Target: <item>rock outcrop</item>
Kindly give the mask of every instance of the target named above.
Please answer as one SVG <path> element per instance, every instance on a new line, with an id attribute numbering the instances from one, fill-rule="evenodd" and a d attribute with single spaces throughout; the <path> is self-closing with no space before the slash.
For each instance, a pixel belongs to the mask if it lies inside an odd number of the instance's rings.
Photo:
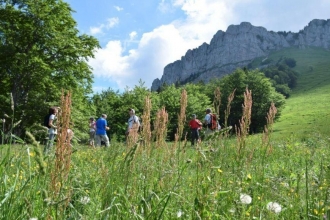
<path id="1" fill-rule="evenodd" d="M 193 82 L 203 81 L 207 82 L 216 77 L 218 78 L 233 71 L 237 68 L 246 66 L 255 58 L 266 56 L 272 51 L 290 47 L 304 48 L 309 46 L 322 47 L 326 49 L 330 49 L 330 19 L 324 20 L 314 19 L 302 30 L 297 33 L 287 32 L 278 32 L 268 31 L 264 28 L 254 26 L 247 22 L 243 22 L 239 25 L 230 25 L 226 31 L 218 31 L 213 37 L 210 44 L 204 43 L 196 49 L 188 50 L 185 55 L 179 60 L 167 65 L 164 69 L 163 75 L 161 79 L 155 79 L 152 84 L 151 90 L 155 92 L 161 85 L 166 84 Z"/>

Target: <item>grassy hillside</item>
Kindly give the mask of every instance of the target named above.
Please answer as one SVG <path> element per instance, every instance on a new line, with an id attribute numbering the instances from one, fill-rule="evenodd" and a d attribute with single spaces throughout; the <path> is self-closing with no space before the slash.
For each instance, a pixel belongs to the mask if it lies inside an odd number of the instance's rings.
<path id="1" fill-rule="evenodd" d="M 276 52 L 270 55 L 269 58 L 277 61 L 281 56 L 295 59 L 297 63 L 295 70 L 300 73 L 298 80 L 297 86 L 293 91 L 291 97 L 286 101 L 286 105 L 283 111 L 280 120 L 275 123 L 274 128 L 274 138 L 282 138 L 291 135 L 304 139 L 311 135 L 316 133 L 330 136 L 330 51 L 318 48 L 313 48 L 301 49 L 292 48 Z"/>

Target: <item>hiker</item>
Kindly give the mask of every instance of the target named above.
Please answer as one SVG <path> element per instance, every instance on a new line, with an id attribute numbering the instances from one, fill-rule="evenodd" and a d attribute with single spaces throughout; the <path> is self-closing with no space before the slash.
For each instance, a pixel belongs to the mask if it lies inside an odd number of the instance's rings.
<path id="1" fill-rule="evenodd" d="M 74 133 L 72 130 L 73 129 L 68 128 L 67 131 L 67 142 L 68 142 L 70 146 L 72 146 L 71 141 L 73 139 Z"/>
<path id="2" fill-rule="evenodd" d="M 212 130 L 212 112 L 210 108 L 207 108 L 206 110 L 206 114 L 204 119 L 204 123 L 206 127 L 205 131 L 205 135 L 207 136 L 213 133 L 214 130 Z"/>
<path id="3" fill-rule="evenodd" d="M 95 137 L 96 125 L 95 119 L 92 116 L 89 120 L 89 146 L 94 147 L 95 147 L 94 144 Z"/>
<path id="4" fill-rule="evenodd" d="M 109 138 L 108 137 L 106 131 L 110 129 L 107 125 L 107 121 L 106 120 L 107 116 L 106 114 L 102 114 L 102 115 L 96 122 L 96 131 L 95 136 L 96 142 L 96 146 L 101 146 L 101 141 L 105 142 L 105 146 L 108 147 L 110 146 Z"/>
<path id="5" fill-rule="evenodd" d="M 140 124 L 139 119 L 135 114 L 135 110 L 131 108 L 129 108 L 129 114 L 130 116 L 128 120 L 128 124 L 126 132 L 126 137 L 128 142 L 133 141 L 134 144 L 137 140 L 138 136 L 138 131 Z"/>
<path id="6" fill-rule="evenodd" d="M 48 139 L 46 144 L 44 148 L 44 154 L 48 154 L 53 145 L 55 137 L 57 133 L 57 129 L 56 122 L 57 117 L 56 116 L 58 112 L 59 107 L 53 107 L 49 108 L 49 111 L 48 124 L 46 124 L 48 128 Z"/>
<path id="7" fill-rule="evenodd" d="M 192 118 L 189 123 L 189 125 L 191 129 L 191 146 L 195 146 L 194 145 L 196 139 L 197 144 L 199 140 L 199 131 L 202 127 L 202 123 L 196 118 L 196 114 L 194 114 L 193 113 Z"/>

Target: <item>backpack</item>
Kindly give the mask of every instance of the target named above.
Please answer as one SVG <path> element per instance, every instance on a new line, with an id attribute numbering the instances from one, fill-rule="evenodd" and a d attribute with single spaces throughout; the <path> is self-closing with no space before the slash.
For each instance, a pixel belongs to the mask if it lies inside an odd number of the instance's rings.
<path id="1" fill-rule="evenodd" d="M 47 114 L 44 118 L 43 126 L 48 127 L 46 128 L 50 128 L 49 123 L 50 114 Z"/>
<path id="2" fill-rule="evenodd" d="M 140 132 L 141 130 L 141 124 L 140 120 L 138 116 L 134 115 L 133 120 L 133 124 L 138 124 L 138 127 L 137 131 Z"/>
<path id="3" fill-rule="evenodd" d="M 211 130 L 216 130 L 218 127 L 218 123 L 217 119 L 216 114 L 212 114 L 210 113 L 211 118 L 210 125 L 211 126 L 209 126 Z"/>

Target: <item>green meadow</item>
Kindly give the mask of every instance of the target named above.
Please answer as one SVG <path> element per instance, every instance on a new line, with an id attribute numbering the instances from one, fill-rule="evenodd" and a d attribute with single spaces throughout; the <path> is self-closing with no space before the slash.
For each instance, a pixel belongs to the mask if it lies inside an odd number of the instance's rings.
<path id="1" fill-rule="evenodd" d="M 141 135 L 139 141 L 130 145 L 113 140 L 109 148 L 91 148 L 86 145 L 63 145 L 61 141 L 57 142 L 52 153 L 46 156 L 42 155 L 43 145 L 27 135 L 26 141 L 30 144 L 0 145 L 0 219 L 153 219 L 330 219 L 330 157 L 329 146 L 330 140 L 329 117 L 330 83 L 330 52 L 320 49 L 308 48 L 303 50 L 289 49 L 271 54 L 270 58 L 277 59 L 282 56 L 294 58 L 297 62 L 296 70 L 300 73 L 297 86 L 287 100 L 279 120 L 267 125 L 268 131 L 263 134 L 248 136 L 242 126 L 239 135 L 229 136 L 226 129 L 203 139 L 197 146 L 191 148 L 189 140 L 183 141 L 166 142 L 160 138 L 149 142 Z M 64 149 L 65 155 L 55 149 Z"/>
<path id="2" fill-rule="evenodd" d="M 297 87 L 294 89 L 290 98 L 286 100 L 286 105 L 279 121 L 274 124 L 274 136 L 281 138 L 291 135 L 295 136 L 298 138 L 303 139 L 311 135 L 318 133 L 326 136 L 330 136 L 330 101 L 330 55 L 329 51 L 317 48 L 307 48 L 302 50 L 294 49 L 289 49 L 272 54 L 274 60 L 282 56 L 287 57 L 293 57 L 297 62 L 296 71 L 300 73 L 298 80 Z"/>

